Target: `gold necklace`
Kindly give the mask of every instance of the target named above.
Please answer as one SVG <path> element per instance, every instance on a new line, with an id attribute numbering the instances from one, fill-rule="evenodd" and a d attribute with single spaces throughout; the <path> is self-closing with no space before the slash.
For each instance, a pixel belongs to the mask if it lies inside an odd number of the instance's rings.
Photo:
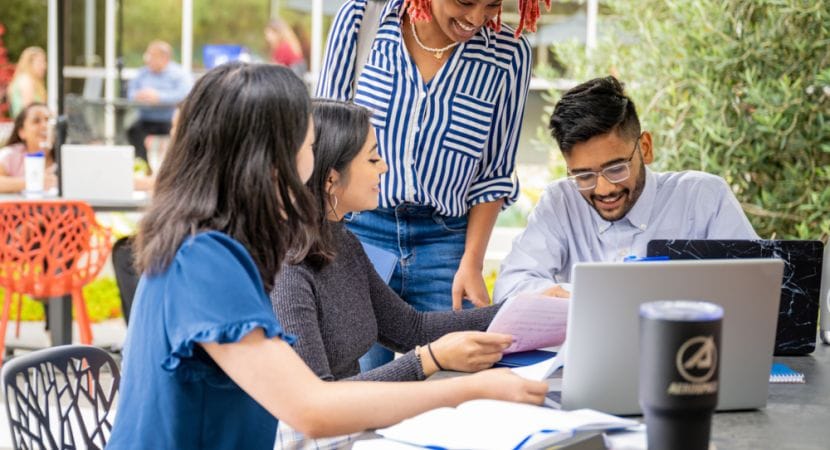
<path id="1" fill-rule="evenodd" d="M 425 51 L 433 53 L 434 57 L 439 60 L 443 57 L 444 52 L 458 45 L 460 42 L 454 42 L 442 48 L 432 48 L 427 46 L 422 43 L 418 36 L 415 26 L 414 21 L 410 20 L 411 27 L 413 36 L 418 46 L 425 50 Z"/>

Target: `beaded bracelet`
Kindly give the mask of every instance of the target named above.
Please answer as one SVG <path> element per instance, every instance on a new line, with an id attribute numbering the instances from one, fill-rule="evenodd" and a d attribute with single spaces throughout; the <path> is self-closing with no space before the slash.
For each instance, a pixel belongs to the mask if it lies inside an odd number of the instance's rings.
<path id="1" fill-rule="evenodd" d="M 428 351 L 434 363 L 439 370 L 443 371 L 445 370 L 437 360 L 431 348 L 431 344 L 430 342 L 427 346 Z"/>

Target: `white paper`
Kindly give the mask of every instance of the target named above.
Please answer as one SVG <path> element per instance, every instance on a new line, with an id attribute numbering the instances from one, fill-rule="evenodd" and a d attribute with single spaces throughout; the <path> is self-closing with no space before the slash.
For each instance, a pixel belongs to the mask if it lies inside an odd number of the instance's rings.
<path id="1" fill-rule="evenodd" d="M 531 365 L 512 368 L 511 370 L 518 375 L 524 378 L 537 381 L 547 380 L 554 372 L 563 366 L 564 362 L 564 347 L 556 356 Z"/>
<path id="2" fill-rule="evenodd" d="M 513 448 L 530 436 L 524 445 L 530 445 L 542 442 L 549 445 L 571 437 L 575 430 L 604 429 L 609 428 L 616 429 L 634 425 L 638 422 L 588 410 L 582 410 L 570 412 L 530 405 L 493 400 L 474 400 L 462 404 L 455 408 L 439 408 L 421 414 L 391 427 L 377 430 L 377 433 L 388 439 L 423 446 L 434 446 L 449 449 L 465 449 L 480 450 Z"/>
<path id="3" fill-rule="evenodd" d="M 636 427 L 632 427 L 623 432 L 619 432 L 606 434 L 606 442 L 611 450 L 647 450 L 647 444 L 646 427 L 642 424 Z M 710 444 L 710 448 L 714 448 L 714 445 Z"/>
<path id="4" fill-rule="evenodd" d="M 490 323 L 487 331 L 508 334 L 514 336 L 514 342 L 503 353 L 519 352 L 560 345 L 565 340 L 569 300 L 562 298 L 552 297 L 539 294 L 521 293 L 507 300 Z"/>
<path id="5" fill-rule="evenodd" d="M 422 447 L 385 439 L 372 439 L 370 440 L 362 440 L 354 442 L 351 448 L 354 450 L 410 450 L 422 448 Z"/>

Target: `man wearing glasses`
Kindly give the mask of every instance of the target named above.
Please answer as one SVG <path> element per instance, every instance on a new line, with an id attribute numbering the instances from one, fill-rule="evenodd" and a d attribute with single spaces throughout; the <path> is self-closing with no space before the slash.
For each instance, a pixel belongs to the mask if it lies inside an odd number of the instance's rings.
<path id="1" fill-rule="evenodd" d="M 527 229 L 513 241 L 512 250 L 504 260 L 495 286 L 494 299 L 498 303 L 520 292 L 530 292 L 567 297 L 571 268 L 577 262 L 621 261 L 628 258 L 645 256 L 647 243 L 653 239 L 759 239 L 726 182 L 721 177 L 696 171 L 654 172 L 646 168 L 653 160 L 652 136 L 648 131 L 641 131 L 635 107 L 616 78 L 609 76 L 588 81 L 566 92 L 556 105 L 550 121 L 550 130 L 564 156 L 569 176 L 549 185 L 529 218 Z"/>

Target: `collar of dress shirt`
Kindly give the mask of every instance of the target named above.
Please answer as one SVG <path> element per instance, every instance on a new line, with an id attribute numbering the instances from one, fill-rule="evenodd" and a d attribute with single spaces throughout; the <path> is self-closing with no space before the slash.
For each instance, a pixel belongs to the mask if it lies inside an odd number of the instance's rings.
<path id="1" fill-rule="evenodd" d="M 649 224 L 655 201 L 657 188 L 656 183 L 656 177 L 653 172 L 644 166 L 646 173 L 646 182 L 642 193 L 635 204 L 627 214 L 617 222 L 628 222 L 631 227 L 644 231 L 648 229 Z M 593 219 L 599 234 L 602 234 L 610 228 L 613 222 L 607 221 L 600 216 L 593 207 L 589 206 L 591 210 Z"/>

